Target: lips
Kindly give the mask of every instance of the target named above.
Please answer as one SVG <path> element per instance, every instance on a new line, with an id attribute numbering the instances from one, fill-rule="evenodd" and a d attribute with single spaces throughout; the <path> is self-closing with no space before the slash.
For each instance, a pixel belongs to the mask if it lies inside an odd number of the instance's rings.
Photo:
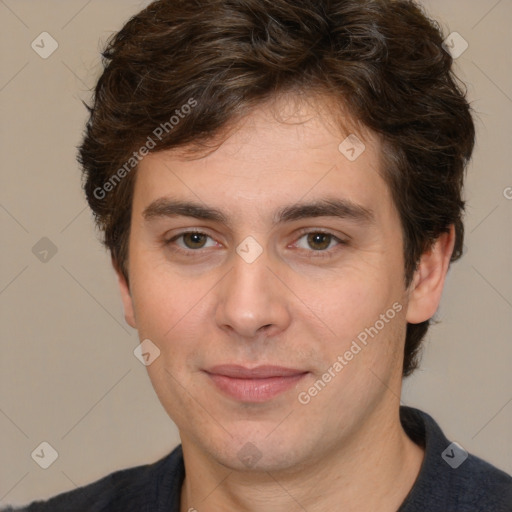
<path id="1" fill-rule="evenodd" d="M 288 390 L 295 386 L 299 381 L 303 379 L 308 372 L 300 369 L 289 368 L 280 366 L 271 366 L 269 365 L 250 368 L 238 365 L 217 365 L 205 371 L 208 376 L 217 389 L 226 395 L 238 401 L 259 403 L 267 401 Z"/>
<path id="2" fill-rule="evenodd" d="M 303 370 L 277 366 L 273 366 L 269 365 L 265 366 L 259 366 L 251 369 L 238 365 L 218 365 L 206 371 L 209 373 L 233 378 L 246 379 L 261 379 L 275 377 L 287 377 L 304 373 L 307 373 Z"/>

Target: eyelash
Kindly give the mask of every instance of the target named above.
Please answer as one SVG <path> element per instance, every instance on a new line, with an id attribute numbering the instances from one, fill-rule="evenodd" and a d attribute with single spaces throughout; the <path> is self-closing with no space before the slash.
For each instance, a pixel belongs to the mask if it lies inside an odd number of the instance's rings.
<path id="1" fill-rule="evenodd" d="M 313 230 L 306 230 L 300 231 L 300 236 L 292 243 L 296 244 L 301 239 L 309 234 L 322 234 L 330 236 L 332 241 L 333 240 L 338 243 L 333 248 L 322 250 L 309 250 L 303 249 L 310 253 L 310 258 L 329 258 L 333 256 L 333 250 L 336 251 L 336 247 L 348 245 L 348 241 L 341 239 L 330 232 L 319 229 L 315 229 Z M 185 249 L 174 244 L 174 242 L 188 234 L 197 234 L 205 236 L 213 240 L 213 238 L 208 234 L 198 230 L 189 230 L 178 234 L 169 239 L 164 240 L 164 245 L 169 246 L 173 245 L 172 250 L 174 251 L 190 257 L 194 256 L 194 253 L 200 253 L 204 248 L 194 249 Z"/>

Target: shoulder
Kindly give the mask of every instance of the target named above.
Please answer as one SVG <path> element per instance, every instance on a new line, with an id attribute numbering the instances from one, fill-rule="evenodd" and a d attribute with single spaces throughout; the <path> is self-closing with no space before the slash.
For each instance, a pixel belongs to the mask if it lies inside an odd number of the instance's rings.
<path id="1" fill-rule="evenodd" d="M 400 509 L 400 512 L 413 512 L 427 509 L 431 512 L 488 512 L 512 512 L 512 477 L 494 466 L 474 455 L 470 454 L 459 444 L 449 441 L 435 421 L 427 414 L 416 409 L 404 407 L 400 410 L 403 427 L 415 442 L 423 444 L 425 449 L 425 456 L 423 464 L 414 486 Z"/>
<path id="2" fill-rule="evenodd" d="M 451 493 L 457 496 L 456 501 L 459 510 L 471 512 L 492 510 L 496 512 L 512 512 L 512 477 L 478 457 L 468 454 L 466 459 L 459 467 L 447 472 L 445 487 L 449 489 Z"/>
<path id="3" fill-rule="evenodd" d="M 21 509 L 6 509 L 13 512 L 68 512 L 72 510 L 88 512 L 133 512 L 141 510 L 148 510 L 155 511 L 159 510 L 159 504 L 165 501 L 168 505 L 178 496 L 184 474 L 181 444 L 165 457 L 154 463 L 135 467 L 114 472 L 91 484 L 58 495 L 46 501 L 36 501 Z"/>

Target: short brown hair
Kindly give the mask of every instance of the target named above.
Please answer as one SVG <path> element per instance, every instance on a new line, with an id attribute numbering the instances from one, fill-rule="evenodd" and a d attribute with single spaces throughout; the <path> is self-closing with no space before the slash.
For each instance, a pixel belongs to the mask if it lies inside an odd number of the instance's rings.
<path id="1" fill-rule="evenodd" d="M 83 142 L 79 149 L 79 160 L 83 168 L 85 193 L 115 263 L 128 280 L 128 243 L 137 152 L 159 125 L 166 128 L 153 152 L 208 141 L 241 115 L 284 92 L 324 93 L 345 107 L 355 120 L 379 135 L 383 143 L 383 177 L 389 186 L 401 220 L 404 241 L 405 285 L 409 286 L 422 253 L 453 224 L 457 235 L 451 262 L 462 255 L 464 229 L 462 219 L 465 204 L 461 197 L 465 168 L 473 150 L 475 132 L 470 107 L 452 69 L 452 58 L 443 48 L 442 30 L 411 0 L 157 0 L 127 22 L 110 40 L 103 54 L 104 70 L 97 83 Z M 407 324 L 403 374 L 408 376 L 418 365 L 418 350 L 430 324 L 429 320 L 418 324 Z M 195 104 L 177 123 L 170 123 L 171 117 L 192 100 Z"/>

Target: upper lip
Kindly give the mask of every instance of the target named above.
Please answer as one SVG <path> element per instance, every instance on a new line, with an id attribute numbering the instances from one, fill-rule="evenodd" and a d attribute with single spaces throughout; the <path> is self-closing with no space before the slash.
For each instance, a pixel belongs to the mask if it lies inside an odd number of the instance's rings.
<path id="1" fill-rule="evenodd" d="M 302 374 L 307 372 L 304 370 L 272 365 L 265 365 L 249 368 L 239 365 L 224 364 L 215 366 L 206 370 L 207 373 L 242 379 L 260 379 L 274 377 L 284 377 Z"/>

